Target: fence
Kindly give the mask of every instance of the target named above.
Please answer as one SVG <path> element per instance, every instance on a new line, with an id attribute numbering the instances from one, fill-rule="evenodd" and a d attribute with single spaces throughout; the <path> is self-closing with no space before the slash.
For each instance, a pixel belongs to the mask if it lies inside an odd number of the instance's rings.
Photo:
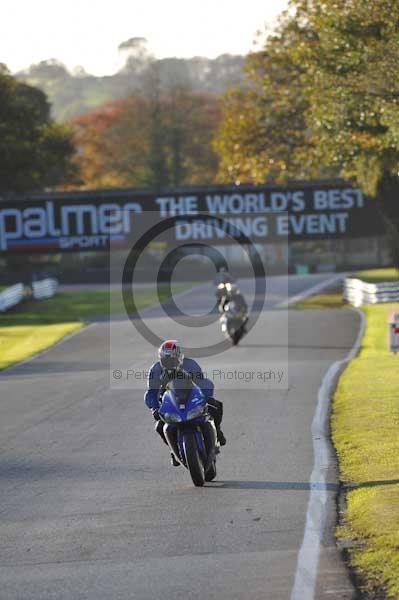
<path id="1" fill-rule="evenodd" d="M 399 282 L 391 282 L 376 284 L 367 283 L 361 280 L 353 278 L 346 278 L 344 284 L 343 296 L 345 300 L 356 307 L 358 307 L 364 304 L 374 304 L 378 303 L 399 301 Z"/>
<path id="2" fill-rule="evenodd" d="M 24 287 L 22 283 L 19 283 L 14 285 L 7 288 L 0 293 L 0 312 L 4 312 L 21 302 L 24 296 Z"/>
<path id="3" fill-rule="evenodd" d="M 56 279 L 49 278 L 42 280 L 33 282 L 32 285 L 33 298 L 39 300 L 53 297 L 56 293 L 58 288 L 58 282 Z"/>

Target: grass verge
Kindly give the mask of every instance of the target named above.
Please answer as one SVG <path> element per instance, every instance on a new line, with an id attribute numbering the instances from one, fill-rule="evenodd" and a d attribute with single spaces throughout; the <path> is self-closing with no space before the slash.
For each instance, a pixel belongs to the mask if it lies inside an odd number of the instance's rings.
<path id="1" fill-rule="evenodd" d="M 357 272 L 353 276 L 362 280 L 369 283 L 394 282 L 399 281 L 399 272 L 393 268 L 384 268 L 382 269 L 377 269 L 365 270 Z"/>
<path id="2" fill-rule="evenodd" d="M 392 355 L 388 350 L 387 329 L 388 314 L 394 309 L 399 313 L 399 304 L 382 304 L 363 307 L 366 318 L 366 329 L 359 354 L 347 367 L 340 379 L 334 396 L 331 420 L 332 439 L 338 455 L 341 482 L 349 486 L 345 516 L 337 531 L 338 538 L 351 541 L 349 553 L 350 561 L 371 597 L 376 598 L 381 587 L 385 589 L 389 598 L 399 599 L 399 356 Z"/>
<path id="3" fill-rule="evenodd" d="M 51 346 L 62 338 L 83 327 L 86 322 L 106 315 L 125 312 L 122 299 L 117 291 L 99 290 L 80 290 L 60 293 L 52 299 L 37 301 L 29 301 L 22 303 L 9 312 L 0 315 L 0 369 L 4 369 L 33 355 Z M 136 305 L 139 310 L 158 302 L 158 297 L 154 288 L 136 288 L 134 295 Z M 178 284 L 173 287 L 173 294 L 192 286 L 192 284 Z M 166 299 L 169 294 L 165 287 L 160 293 L 160 299 Z"/>
<path id="4" fill-rule="evenodd" d="M 6 368 L 46 349 L 64 337 L 83 327 L 83 322 L 66 322 L 68 323 L 51 324 L 0 326 L 0 369 Z"/>
<path id="5" fill-rule="evenodd" d="M 342 296 L 342 287 L 334 287 L 320 294 L 315 295 L 307 297 L 300 301 L 294 304 L 289 308 L 293 308 L 301 310 L 310 309 L 324 309 L 339 308 L 345 305 Z"/>
<path id="6" fill-rule="evenodd" d="M 392 355 L 388 349 L 388 317 L 391 312 L 399 312 L 399 304 L 382 304 L 363 307 L 366 320 L 366 329 L 359 354 L 347 367 L 339 380 L 332 404 L 331 427 L 333 441 L 338 457 L 341 481 L 347 486 L 346 509 L 341 523 L 337 530 L 337 538 L 348 545 L 349 562 L 357 574 L 368 597 L 374 599 L 387 597 L 399 600 L 399 356 Z M 342 297 L 342 289 L 336 288 L 308 298 L 294 305 L 294 309 L 338 308 L 345 306 Z M 354 276 L 371 283 L 398 281 L 398 272 L 393 269 L 376 269 L 357 272 Z"/>

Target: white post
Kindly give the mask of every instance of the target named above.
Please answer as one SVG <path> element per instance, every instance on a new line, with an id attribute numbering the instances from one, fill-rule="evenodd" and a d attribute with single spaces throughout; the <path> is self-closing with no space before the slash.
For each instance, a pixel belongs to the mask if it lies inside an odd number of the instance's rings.
<path id="1" fill-rule="evenodd" d="M 389 324 L 390 348 L 391 352 L 395 353 L 399 352 L 399 313 L 397 313 L 392 315 Z"/>

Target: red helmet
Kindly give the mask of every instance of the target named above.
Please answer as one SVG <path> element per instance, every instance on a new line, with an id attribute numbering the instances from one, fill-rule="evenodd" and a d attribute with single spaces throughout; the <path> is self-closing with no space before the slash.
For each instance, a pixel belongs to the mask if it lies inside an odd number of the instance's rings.
<path id="1" fill-rule="evenodd" d="M 165 340 L 159 348 L 158 353 L 159 359 L 162 367 L 168 370 L 175 369 L 181 366 L 184 358 L 179 342 L 176 340 Z"/>

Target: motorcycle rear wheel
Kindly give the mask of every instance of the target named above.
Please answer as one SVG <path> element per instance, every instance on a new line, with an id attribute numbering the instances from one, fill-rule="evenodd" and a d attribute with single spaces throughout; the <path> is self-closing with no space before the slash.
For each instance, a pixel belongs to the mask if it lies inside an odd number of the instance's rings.
<path id="1" fill-rule="evenodd" d="M 203 465 L 198 451 L 195 435 L 192 431 L 184 433 L 183 442 L 184 451 L 186 459 L 186 463 L 192 480 L 195 486 L 199 487 L 203 486 L 205 481 L 205 477 Z"/>
<path id="2" fill-rule="evenodd" d="M 234 333 L 230 335 L 231 340 L 233 345 L 237 345 L 242 338 L 245 334 L 246 333 L 245 328 L 245 322 L 241 327 L 237 329 Z"/>
<path id="3" fill-rule="evenodd" d="M 230 334 L 230 338 L 233 345 L 237 345 L 239 342 L 242 336 L 241 330 L 239 329 L 232 333 Z"/>

